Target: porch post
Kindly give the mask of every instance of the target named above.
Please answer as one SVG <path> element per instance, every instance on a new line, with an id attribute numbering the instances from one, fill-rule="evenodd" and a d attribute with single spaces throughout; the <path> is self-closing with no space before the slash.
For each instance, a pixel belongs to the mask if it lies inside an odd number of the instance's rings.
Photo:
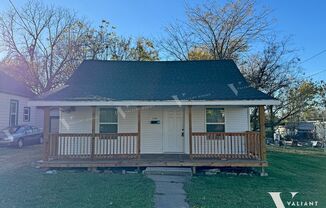
<path id="1" fill-rule="evenodd" d="M 96 107 L 94 106 L 92 106 L 92 130 L 91 145 L 91 159 L 94 159 L 95 147 L 95 130 L 96 126 L 95 128 L 96 118 Z"/>
<path id="2" fill-rule="evenodd" d="M 189 117 L 188 115 L 189 119 L 189 151 L 190 159 L 192 159 L 192 106 L 189 106 Z"/>
<path id="3" fill-rule="evenodd" d="M 141 107 L 138 107 L 137 110 L 137 118 L 138 116 L 137 123 L 138 121 L 137 126 L 137 150 L 136 148 L 137 153 L 137 157 L 140 158 L 140 154 L 141 144 L 140 145 L 141 139 Z"/>
<path id="4" fill-rule="evenodd" d="M 43 161 L 47 161 L 48 160 L 49 152 L 49 144 L 50 144 L 49 140 L 50 122 L 50 109 L 49 107 L 45 107 L 43 108 L 44 112 L 44 121 L 43 134 L 44 148 Z"/>
<path id="5" fill-rule="evenodd" d="M 266 145 L 265 136 L 266 138 L 265 131 L 265 113 L 264 106 L 260 105 L 262 106 L 259 106 L 259 118 L 260 134 L 260 154 L 261 160 L 266 160 Z"/>

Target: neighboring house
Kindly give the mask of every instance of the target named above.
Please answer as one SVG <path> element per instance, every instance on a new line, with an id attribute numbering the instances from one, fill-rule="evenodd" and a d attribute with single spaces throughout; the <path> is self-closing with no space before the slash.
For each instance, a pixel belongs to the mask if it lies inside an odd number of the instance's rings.
<path id="1" fill-rule="evenodd" d="M 44 122 L 44 117 L 43 110 L 34 106 L 28 106 L 28 102 L 37 96 L 29 90 L 22 82 L 18 81 L 12 77 L 0 71 L 0 130 L 11 126 L 24 125 L 30 125 L 38 127 L 42 129 Z M 59 131 L 59 112 L 57 108 L 51 108 L 50 115 L 50 132 L 55 133 Z"/>
<path id="2" fill-rule="evenodd" d="M 22 125 L 26 124 L 41 127 L 43 126 L 43 112 L 35 107 L 31 107 L 26 104 L 32 98 L 36 96 L 22 83 L 9 76 L 3 72 L 0 71 L 0 129 L 2 129 L 11 126 Z"/>
<path id="3" fill-rule="evenodd" d="M 44 108 L 45 117 L 49 116 L 49 108 L 54 107 L 60 107 L 60 115 L 59 134 L 48 134 L 49 123 L 45 122 L 45 151 L 43 167 L 100 167 L 123 166 L 216 166 L 263 167 L 267 165 L 265 147 L 265 119 L 264 106 L 280 104 L 277 100 L 249 86 L 234 62 L 230 60 L 210 61 L 181 61 L 159 62 L 115 61 L 93 61 L 89 60 L 82 63 L 62 89 L 44 98 L 30 102 L 30 106 L 38 106 Z M 253 106 L 259 106 L 261 132 L 250 132 L 250 123 L 249 108 Z"/>
<path id="4" fill-rule="evenodd" d="M 303 139 L 316 140 L 324 140 L 326 135 L 326 122 L 316 121 L 300 121 L 302 122 L 294 123 L 290 123 L 285 126 L 287 134 L 288 135 L 294 137 L 298 137 Z"/>

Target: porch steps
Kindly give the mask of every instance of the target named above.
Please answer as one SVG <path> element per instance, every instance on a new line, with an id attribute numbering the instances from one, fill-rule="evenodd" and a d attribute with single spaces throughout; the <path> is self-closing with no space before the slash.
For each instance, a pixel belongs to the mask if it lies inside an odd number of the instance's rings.
<path id="1" fill-rule="evenodd" d="M 148 167 L 142 172 L 146 175 L 166 175 L 183 176 L 190 176 L 192 175 L 192 171 L 191 168 L 177 167 Z"/>

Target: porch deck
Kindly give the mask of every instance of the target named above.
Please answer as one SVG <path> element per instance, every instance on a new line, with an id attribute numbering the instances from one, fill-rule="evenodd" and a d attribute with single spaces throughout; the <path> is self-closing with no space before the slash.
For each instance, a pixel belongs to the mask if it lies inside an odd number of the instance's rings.
<path id="1" fill-rule="evenodd" d="M 67 167 L 76 168 L 115 167 L 181 167 L 179 166 L 186 167 L 265 167 L 268 165 L 267 161 L 264 161 L 252 158 L 252 159 L 245 158 L 241 159 L 223 158 L 213 158 L 193 159 L 187 154 L 141 154 L 140 158 L 128 159 L 122 159 L 124 158 L 116 159 L 98 159 L 94 160 L 90 159 L 65 159 L 44 161 L 40 162 L 40 166 L 44 168 L 69 168 Z"/>

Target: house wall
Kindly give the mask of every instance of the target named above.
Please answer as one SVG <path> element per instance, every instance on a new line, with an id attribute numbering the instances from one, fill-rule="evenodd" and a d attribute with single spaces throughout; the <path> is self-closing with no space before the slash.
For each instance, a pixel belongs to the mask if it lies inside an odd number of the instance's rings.
<path id="1" fill-rule="evenodd" d="M 41 120 L 43 116 L 43 114 L 42 110 L 38 109 L 35 107 L 30 107 L 31 110 L 30 113 L 30 121 L 28 122 L 24 122 L 23 119 L 23 111 L 24 107 L 29 107 L 27 103 L 30 99 L 26 97 L 19 96 L 0 92 L 0 129 L 2 129 L 8 127 L 9 125 L 10 100 L 18 100 L 19 104 L 18 111 L 18 125 L 25 125 L 23 124 L 29 125 L 33 125 L 42 128 L 43 126 L 43 120 Z"/>
<path id="2" fill-rule="evenodd" d="M 163 112 L 169 107 L 150 107 L 141 110 L 141 153 L 163 153 Z M 60 111 L 59 133 L 91 133 L 92 129 L 91 130 L 92 111 L 91 107 L 77 107 L 71 111 Z M 249 130 L 249 112 L 247 107 L 225 106 L 225 128 L 226 132 L 243 132 Z M 137 133 L 137 112 L 136 108 L 118 108 L 118 133 Z M 192 106 L 192 128 L 193 132 L 206 132 L 205 119 L 205 106 Z M 185 153 L 189 153 L 189 126 L 188 121 L 189 111 L 189 107 L 184 107 L 184 149 Z M 96 117 L 96 132 L 100 131 L 98 121 L 99 115 L 99 111 L 97 108 Z M 150 124 L 150 120 L 159 120 L 160 124 Z"/>

